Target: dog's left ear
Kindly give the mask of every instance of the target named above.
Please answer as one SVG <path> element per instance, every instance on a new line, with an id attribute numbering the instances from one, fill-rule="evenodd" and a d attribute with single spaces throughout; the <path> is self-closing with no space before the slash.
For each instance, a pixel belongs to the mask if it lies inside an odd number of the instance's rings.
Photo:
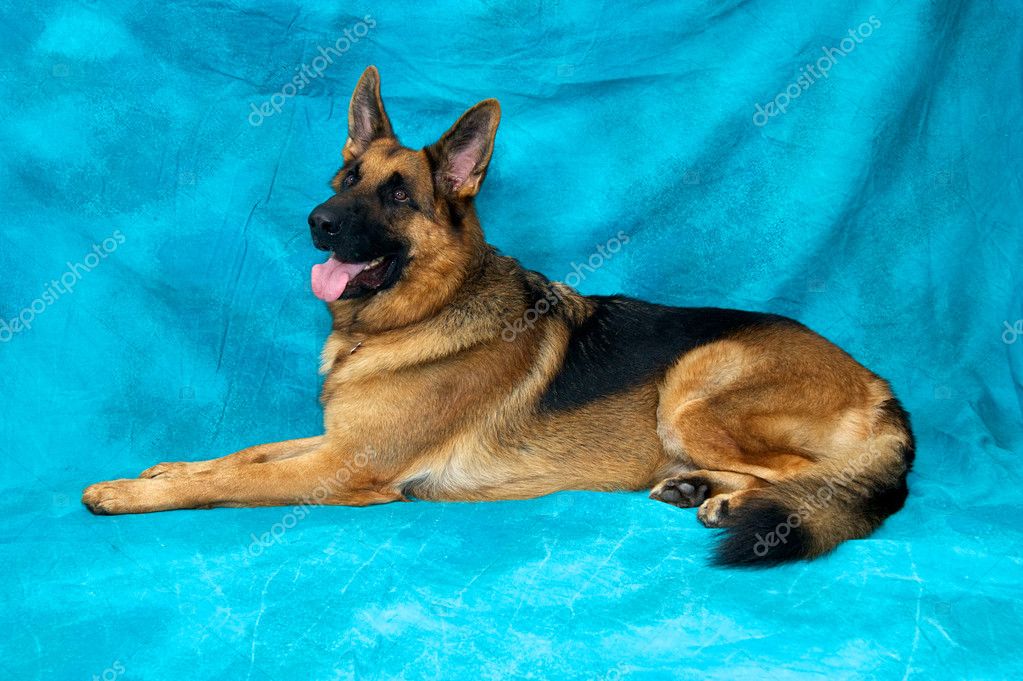
<path id="1" fill-rule="evenodd" d="M 500 118 L 500 107 L 497 99 L 487 99 L 477 104 L 464 113 L 460 118 L 439 140 L 425 150 L 435 170 L 434 184 L 439 190 L 454 198 L 468 198 L 477 195 L 484 178 L 494 149 L 494 141 Z"/>
<path id="2" fill-rule="evenodd" d="M 350 101 L 348 117 L 348 138 L 343 149 L 343 156 L 346 162 L 364 152 L 371 142 L 375 139 L 394 136 L 391 124 L 385 110 L 380 93 L 380 76 L 375 66 L 368 66 L 356 86 Z"/>

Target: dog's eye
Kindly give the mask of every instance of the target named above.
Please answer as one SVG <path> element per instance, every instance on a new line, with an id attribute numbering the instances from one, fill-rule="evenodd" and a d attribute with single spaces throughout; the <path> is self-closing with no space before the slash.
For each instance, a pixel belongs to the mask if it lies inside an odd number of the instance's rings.
<path id="1" fill-rule="evenodd" d="M 408 201 L 409 197 L 408 193 L 403 189 L 397 189 L 393 192 L 392 196 L 394 200 L 400 202 L 404 202 Z"/>
<path id="2" fill-rule="evenodd" d="M 342 182 L 343 187 L 350 187 L 354 185 L 356 178 L 354 172 L 350 171 L 345 177 Z"/>

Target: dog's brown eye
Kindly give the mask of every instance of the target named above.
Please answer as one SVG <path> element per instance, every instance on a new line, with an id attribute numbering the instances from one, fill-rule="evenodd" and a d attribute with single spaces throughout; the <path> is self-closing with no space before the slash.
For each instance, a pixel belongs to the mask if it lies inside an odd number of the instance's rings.
<path id="1" fill-rule="evenodd" d="M 342 181 L 342 185 L 346 187 L 351 187 L 355 182 L 355 175 L 353 172 L 349 172 Z"/>
<path id="2" fill-rule="evenodd" d="M 409 195 L 405 190 L 401 189 L 396 189 L 393 193 L 393 199 L 400 202 L 404 202 L 409 199 Z"/>

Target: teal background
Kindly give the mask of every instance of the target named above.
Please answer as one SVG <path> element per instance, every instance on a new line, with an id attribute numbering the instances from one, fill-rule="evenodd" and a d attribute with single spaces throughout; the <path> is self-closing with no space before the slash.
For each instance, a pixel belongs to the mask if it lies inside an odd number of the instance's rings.
<path id="1" fill-rule="evenodd" d="M 1013 1 L 578 3 L 567 2 L 309 3 L 232 1 L 2 3 L 0 22 L 0 317 L 9 321 L 41 298 L 30 329 L 0 334 L 0 569 L 0 654 L 6 679 L 395 679 L 446 678 L 730 679 L 749 678 L 1006 679 L 1023 675 L 1018 646 L 1023 637 L 1020 478 L 1023 351 L 1021 148 L 1021 4 Z M 470 104 L 493 95 L 504 107 L 494 161 L 478 205 L 491 242 L 553 278 L 563 278 L 622 229 L 631 241 L 579 286 L 586 293 L 622 292 L 664 303 L 740 307 L 794 315 L 840 344 L 890 381 L 914 417 L 920 446 L 907 506 L 870 539 L 847 543 L 822 561 L 753 573 L 712 569 L 705 564 L 714 538 L 687 512 L 632 494 L 565 493 L 521 503 L 401 504 L 370 508 L 256 509 L 96 518 L 78 504 L 87 483 L 134 474 L 158 461 L 209 458 L 253 444 L 319 433 L 317 355 L 330 324 L 327 311 L 309 292 L 308 269 L 317 259 L 304 222 L 340 161 L 347 98 L 366 64 L 380 67 L 386 104 L 402 141 L 413 147 L 433 142 Z M 751 118 L 813 62 L 873 15 L 882 25 L 763 127 Z M 375 26 L 257 128 L 246 116 L 368 14 Z M 41 300 L 50 283 L 117 231 L 124 239 L 66 293 Z M 278 542 L 251 550 L 252 538 L 287 525 Z"/>

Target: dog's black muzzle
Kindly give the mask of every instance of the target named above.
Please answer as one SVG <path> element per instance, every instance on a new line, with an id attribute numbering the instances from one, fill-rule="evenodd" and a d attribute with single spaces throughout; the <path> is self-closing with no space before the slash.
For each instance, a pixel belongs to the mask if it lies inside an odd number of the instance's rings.
<path id="1" fill-rule="evenodd" d="M 371 260 L 376 257 L 398 252 L 403 244 L 390 235 L 386 226 L 366 208 L 363 202 L 338 202 L 335 197 L 317 206 L 310 214 L 308 220 L 314 246 L 320 250 L 331 251 L 343 261 L 352 262 Z"/>

